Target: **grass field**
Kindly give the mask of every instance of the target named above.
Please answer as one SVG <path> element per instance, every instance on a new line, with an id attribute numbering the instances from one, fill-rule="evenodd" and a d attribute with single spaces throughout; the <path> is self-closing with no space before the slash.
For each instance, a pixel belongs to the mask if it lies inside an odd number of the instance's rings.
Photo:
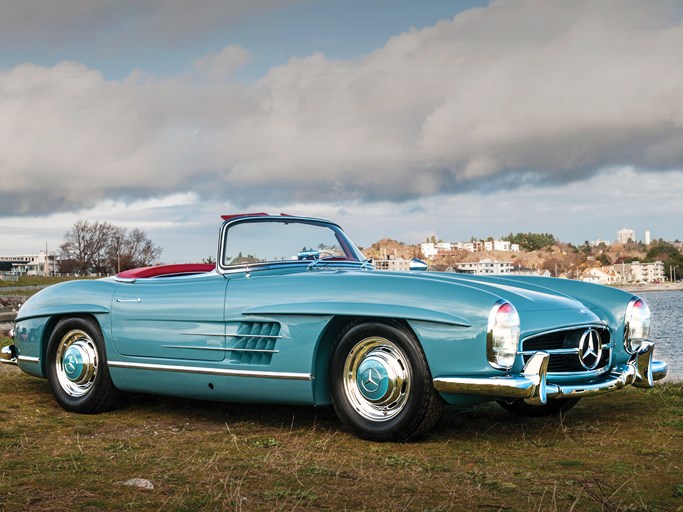
<path id="1" fill-rule="evenodd" d="M 135 395 L 119 411 L 91 416 L 66 413 L 55 404 L 46 381 L 23 375 L 17 368 L 0 364 L 0 510 L 65 511 L 128 510 L 303 510 L 444 511 L 448 510 L 507 511 L 683 511 L 683 384 L 667 384 L 648 391 L 633 389 L 584 400 L 564 417 L 549 419 L 524 419 L 513 417 L 494 404 L 463 410 L 448 408 L 441 425 L 428 439 L 409 444 L 373 443 L 357 439 L 343 428 L 331 409 L 215 403 Z M 154 486 L 150 491 L 121 484 L 135 477 L 150 480 Z"/>
<path id="2" fill-rule="evenodd" d="M 31 276 L 20 276 L 18 281 L 0 280 L 0 290 L 5 287 L 28 286 L 45 286 L 69 280 L 78 279 L 82 279 L 84 278 L 68 277 L 53 277 Z"/>

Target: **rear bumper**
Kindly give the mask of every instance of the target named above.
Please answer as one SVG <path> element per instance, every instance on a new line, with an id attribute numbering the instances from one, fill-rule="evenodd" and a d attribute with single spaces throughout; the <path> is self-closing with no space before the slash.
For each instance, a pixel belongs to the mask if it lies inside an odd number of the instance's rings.
<path id="1" fill-rule="evenodd" d="M 521 374 L 487 378 L 471 377 L 440 377 L 433 380 L 434 386 L 437 391 L 444 393 L 487 396 L 511 399 L 523 399 L 528 403 L 534 405 L 543 405 L 550 399 L 569 397 L 580 397 L 596 395 L 612 392 L 630 385 L 642 388 L 654 387 L 654 381 L 664 378 L 667 373 L 667 363 L 652 360 L 654 346 L 653 342 L 643 342 L 639 352 L 633 356 L 627 364 L 615 366 L 609 373 L 588 383 L 559 385 L 547 382 L 547 371 L 549 355 L 545 352 L 538 352 L 529 359 Z"/>
<path id="2" fill-rule="evenodd" d="M 13 344 L 9 346 L 5 346 L 0 349 L 0 363 L 10 364 L 13 365 L 17 365 L 17 360 L 16 349 Z"/>

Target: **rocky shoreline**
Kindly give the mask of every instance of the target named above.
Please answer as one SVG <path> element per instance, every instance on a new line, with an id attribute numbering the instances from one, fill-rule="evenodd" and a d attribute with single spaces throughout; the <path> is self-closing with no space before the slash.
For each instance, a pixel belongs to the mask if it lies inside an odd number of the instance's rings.
<path id="1" fill-rule="evenodd" d="M 8 332 L 12 327 L 13 322 L 21 305 L 26 301 L 27 297 L 23 295 L 4 295 L 0 295 L 0 336 L 6 336 Z"/>
<path id="2" fill-rule="evenodd" d="M 677 282 L 675 283 L 644 284 L 639 285 L 631 284 L 624 286 L 614 286 L 617 288 L 623 289 L 630 292 L 641 292 L 645 291 L 649 292 L 654 291 L 683 291 L 683 282 Z"/>

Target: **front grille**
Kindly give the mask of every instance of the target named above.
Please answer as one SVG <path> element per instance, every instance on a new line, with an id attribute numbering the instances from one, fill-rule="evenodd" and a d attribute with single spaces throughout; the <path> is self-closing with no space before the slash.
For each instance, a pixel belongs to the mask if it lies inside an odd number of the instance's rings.
<path id="1" fill-rule="evenodd" d="M 280 324 L 273 322 L 244 322 L 240 323 L 235 334 L 228 335 L 228 345 L 226 349 L 229 354 L 229 360 L 231 363 L 251 365 L 270 365 L 273 354 L 279 353 L 275 348 L 277 340 L 281 338 L 280 334 Z"/>
<path id="2" fill-rule="evenodd" d="M 525 363 L 536 352 L 545 350 L 549 355 L 548 373 L 555 373 L 585 372 L 589 371 L 582 365 L 579 355 L 579 346 L 581 338 L 587 330 L 592 329 L 598 333 L 602 344 L 602 348 L 597 365 L 592 371 L 597 371 L 607 366 L 610 361 L 610 334 L 608 328 L 587 326 L 583 327 L 545 333 L 524 339 L 522 343 L 522 350 Z"/>

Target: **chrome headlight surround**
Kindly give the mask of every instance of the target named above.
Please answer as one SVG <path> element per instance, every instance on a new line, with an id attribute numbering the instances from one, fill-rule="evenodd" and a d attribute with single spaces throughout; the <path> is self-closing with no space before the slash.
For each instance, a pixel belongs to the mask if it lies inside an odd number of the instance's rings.
<path id="1" fill-rule="evenodd" d="M 649 308 L 644 300 L 638 297 L 633 297 L 629 302 L 626 308 L 624 330 L 624 348 L 630 354 L 637 353 L 643 342 L 649 339 L 651 319 L 651 314 Z"/>
<path id="2" fill-rule="evenodd" d="M 518 349 L 521 329 L 519 314 L 512 304 L 503 300 L 499 300 L 493 307 L 489 314 L 487 329 L 487 356 L 489 364 L 494 368 L 501 370 L 510 370 L 514 364 Z"/>

